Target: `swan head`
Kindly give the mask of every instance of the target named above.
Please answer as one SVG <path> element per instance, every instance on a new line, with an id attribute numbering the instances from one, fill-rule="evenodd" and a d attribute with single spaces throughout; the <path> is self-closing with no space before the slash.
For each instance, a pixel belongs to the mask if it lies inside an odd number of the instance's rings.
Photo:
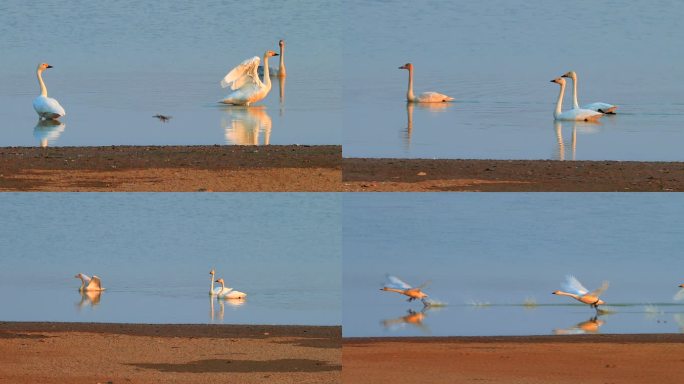
<path id="1" fill-rule="evenodd" d="M 562 291 L 556 290 L 557 291 L 553 291 L 552 294 L 557 295 L 561 294 Z"/>
<path id="2" fill-rule="evenodd" d="M 269 57 L 278 56 L 279 54 L 274 51 L 270 50 L 269 50 L 265 52 L 264 56 Z"/>
<path id="3" fill-rule="evenodd" d="M 560 85 L 565 85 L 566 82 L 564 78 L 560 77 L 552 80 L 550 82 L 556 83 Z"/>
<path id="4" fill-rule="evenodd" d="M 279 40 L 279 46 L 280 48 L 284 47 L 285 43 L 284 44 L 284 40 L 280 39 L 282 40 Z"/>
<path id="5" fill-rule="evenodd" d="M 74 278 L 84 279 L 83 278 L 83 274 L 81 273 L 79 273 L 75 275 Z"/>
<path id="6" fill-rule="evenodd" d="M 38 71 L 44 71 L 44 70 L 49 68 L 53 68 L 54 67 L 50 65 L 47 63 L 40 63 L 37 68 Z"/>
<path id="7" fill-rule="evenodd" d="M 215 270 L 212 268 L 210 272 L 208 273 L 213 276 L 214 274 L 215 276 Z"/>
<path id="8" fill-rule="evenodd" d="M 218 283 L 223 283 L 224 285 L 224 280 L 221 278 L 218 279 L 214 281 Z"/>
<path id="9" fill-rule="evenodd" d="M 577 78 L 576 73 L 573 71 L 568 71 L 568 72 L 562 75 L 561 77 L 566 78 L 572 78 L 574 80 Z"/>
<path id="10" fill-rule="evenodd" d="M 413 65 L 411 63 L 407 63 L 397 69 L 404 69 L 411 70 L 413 69 Z"/>
<path id="11" fill-rule="evenodd" d="M 677 287 L 684 288 L 684 284 L 682 284 Z"/>

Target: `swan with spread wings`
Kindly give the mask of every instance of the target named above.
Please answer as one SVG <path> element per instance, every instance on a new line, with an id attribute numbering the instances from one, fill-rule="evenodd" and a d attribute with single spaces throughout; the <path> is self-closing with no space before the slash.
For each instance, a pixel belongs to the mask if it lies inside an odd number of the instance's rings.
<path id="1" fill-rule="evenodd" d="M 384 285 L 380 290 L 384 291 L 395 292 L 409 297 L 407 301 L 411 302 L 418 299 L 426 306 L 430 305 L 426 298 L 429 296 L 421 289 L 430 283 L 427 282 L 417 287 L 413 287 L 395 276 L 387 275 L 387 281 Z"/>
<path id="2" fill-rule="evenodd" d="M 268 58 L 279 55 L 273 51 L 269 50 L 264 53 L 263 60 L 264 63 L 263 80 L 259 78 L 257 70 L 260 63 L 260 58 L 256 56 L 246 60 L 233 69 L 222 79 L 221 84 L 222 88 L 230 87 L 233 92 L 226 96 L 220 103 L 236 105 L 243 105 L 248 106 L 265 98 L 271 90 L 271 81 L 269 73 Z"/>
<path id="3" fill-rule="evenodd" d="M 562 284 L 562 288 L 566 291 L 556 290 L 552 294 L 571 297 L 578 301 L 591 306 L 597 310 L 599 305 L 605 304 L 605 302 L 598 297 L 608 288 L 608 282 L 604 281 L 600 287 L 593 291 L 589 292 L 574 276 L 568 275 L 565 282 Z"/>

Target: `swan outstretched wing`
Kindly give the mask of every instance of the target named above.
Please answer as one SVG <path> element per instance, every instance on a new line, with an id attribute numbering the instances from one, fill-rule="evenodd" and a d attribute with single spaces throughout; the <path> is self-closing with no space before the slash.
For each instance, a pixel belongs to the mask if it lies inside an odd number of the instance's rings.
<path id="1" fill-rule="evenodd" d="M 566 275 L 566 282 L 562 283 L 562 287 L 565 291 L 576 294 L 582 296 L 590 292 L 572 275 Z"/>
<path id="2" fill-rule="evenodd" d="M 93 276 L 88 284 L 86 288 L 86 290 L 100 290 L 102 289 L 101 282 L 100 278 L 97 276 Z"/>
<path id="3" fill-rule="evenodd" d="M 395 276 L 390 275 L 386 275 L 387 281 L 385 285 L 387 287 L 401 289 L 411 289 L 412 287 L 408 284 L 397 277 Z"/>
<path id="4" fill-rule="evenodd" d="M 260 81 L 258 77 L 257 71 L 260 61 L 259 57 L 256 56 L 244 61 L 229 72 L 221 81 L 222 88 L 226 88 L 230 85 L 232 90 L 236 90 L 241 88 L 247 84 L 259 84 Z"/>
<path id="5" fill-rule="evenodd" d="M 601 295 L 604 291 L 608 289 L 609 285 L 609 282 L 607 281 L 603 281 L 602 285 L 598 288 L 590 293 L 592 295 L 597 297 Z"/>

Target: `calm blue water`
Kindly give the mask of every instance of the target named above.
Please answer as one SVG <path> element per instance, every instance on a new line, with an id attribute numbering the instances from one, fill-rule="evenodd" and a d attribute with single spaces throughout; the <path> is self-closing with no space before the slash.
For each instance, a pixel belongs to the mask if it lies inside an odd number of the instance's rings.
<path id="1" fill-rule="evenodd" d="M 149 194 L 24 193 L 0 195 L 0 211 L 5 219 L 0 224 L 0 320 L 167 323 L 296 324 L 329 325 L 340 324 L 341 281 L 340 220 L 340 196 L 335 194 L 179 194 L 169 193 Z M 208 293 L 211 267 L 231 286 L 248 294 L 247 300 L 240 306 L 210 300 Z M 72 276 L 80 272 L 99 275 L 107 289 L 100 297 L 82 297 L 77 290 L 81 282 Z"/>
<path id="2" fill-rule="evenodd" d="M 607 279 L 611 286 L 602 296 L 607 312 L 595 320 L 603 322 L 597 330 L 604 333 L 644 333 L 677 332 L 684 328 L 684 301 L 673 300 L 684 280 L 684 259 L 680 256 L 684 245 L 684 197 L 661 194 L 549 194 L 485 193 L 454 196 L 449 194 L 403 194 L 344 194 L 343 201 L 343 330 L 345 336 L 522 335 L 573 332 L 572 327 L 592 319 L 596 311 L 569 298 L 552 295 L 567 274 L 573 274 L 592 291 Z M 411 310 L 420 315 L 422 303 L 409 303 L 399 294 L 379 291 L 386 273 L 395 274 L 414 286 L 431 281 L 425 290 L 433 300 L 448 304 L 444 307 L 428 310 L 419 325 L 400 320 Z M 538 304 L 525 307 L 525 301 Z"/>
<path id="3" fill-rule="evenodd" d="M 675 1 L 639 2 L 604 1 L 600 4 L 587 0 L 573 2 L 538 0 L 519 2 L 496 0 L 483 2 L 457 1 L 430 1 L 407 5 L 400 0 L 372 1 L 352 0 L 345 2 L 344 66 L 343 75 L 345 109 L 344 156 L 352 157 L 547 159 L 684 160 L 680 147 L 684 139 L 684 97 L 677 79 L 684 77 L 684 52 L 675 48 L 684 38 L 681 22 L 684 4 Z M 619 105 L 619 116 L 603 118 L 600 125 L 576 125 L 563 123 L 560 143 L 552 115 L 560 87 L 548 81 L 570 70 L 579 73 L 579 105 L 600 101 Z M 415 64 L 415 92 L 434 91 L 445 93 L 457 99 L 451 106 L 438 109 L 416 106 L 411 116 L 404 102 L 409 73 L 397 68 L 407 62 Z M 571 91 L 567 89 L 564 110 L 571 107 Z"/>
<path id="4" fill-rule="evenodd" d="M 130 0 L 103 3 L 93 6 L 79 1 L 57 0 L 39 4 L 15 0 L 0 2 L 0 47 L 3 57 L 0 73 L 0 146 L 60 145 L 171 144 L 295 144 L 339 144 L 341 140 L 340 74 L 341 54 L 339 3 L 321 3 L 314 0 L 296 0 L 284 4 L 278 1 L 239 2 L 235 1 L 207 1 L 192 3 L 177 0 L 145 4 Z M 220 107 L 215 102 L 228 94 L 218 85 L 226 73 L 245 59 L 262 55 L 267 49 L 278 50 L 278 39 L 286 40 L 285 60 L 288 76 L 283 86 L 276 79 L 268 97 L 254 110 Z M 39 62 L 47 62 L 55 66 L 43 74 L 50 95 L 59 100 L 66 110 L 63 127 L 36 127 L 37 119 L 31 101 L 40 93 L 34 71 Z M 172 115 L 173 119 L 164 125 L 151 117 L 156 114 Z M 270 59 L 271 68 L 279 61 Z"/>

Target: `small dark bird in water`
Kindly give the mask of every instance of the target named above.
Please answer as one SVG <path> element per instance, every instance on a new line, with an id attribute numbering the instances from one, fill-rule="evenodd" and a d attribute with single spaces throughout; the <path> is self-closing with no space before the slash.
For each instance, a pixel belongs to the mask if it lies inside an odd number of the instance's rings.
<path id="1" fill-rule="evenodd" d="M 172 117 L 167 115 L 157 114 L 157 115 L 152 116 L 157 119 L 164 123 L 168 122 Z"/>

